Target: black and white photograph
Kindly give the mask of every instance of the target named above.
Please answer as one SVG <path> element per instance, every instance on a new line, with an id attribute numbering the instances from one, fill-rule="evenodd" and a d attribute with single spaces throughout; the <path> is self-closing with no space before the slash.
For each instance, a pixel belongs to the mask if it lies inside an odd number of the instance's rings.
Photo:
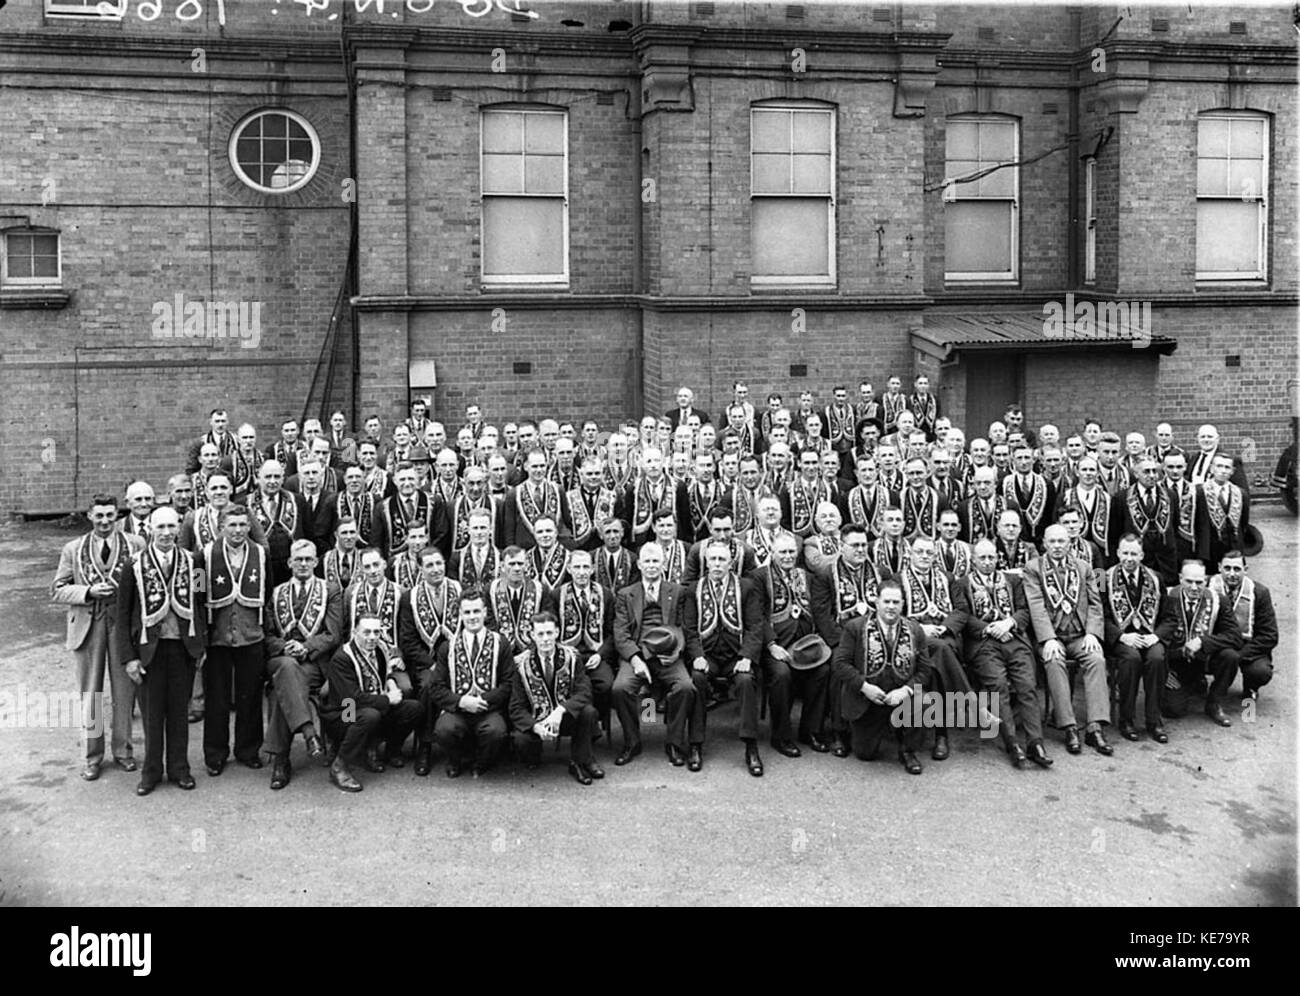
<path id="1" fill-rule="evenodd" d="M 1297 441 L 1300 410 L 1297 126 L 1300 7 L 1293 3 L 894 2 L 863 0 L 0 0 L 0 905 L 64 909 L 20 946 L 38 968 L 89 967 L 168 980 L 192 909 L 509 907 L 1071 908 L 1092 969 L 1115 981 L 1135 967 L 1231 972 L 1268 963 L 1245 909 L 1297 906 Z M 156 909 L 119 935 L 80 912 Z M 988 959 L 977 932 L 961 929 L 952 949 Z"/>

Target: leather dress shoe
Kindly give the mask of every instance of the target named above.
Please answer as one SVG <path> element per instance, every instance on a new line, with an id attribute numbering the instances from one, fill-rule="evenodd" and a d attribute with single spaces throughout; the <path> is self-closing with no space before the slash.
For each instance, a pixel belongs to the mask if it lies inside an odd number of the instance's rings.
<path id="1" fill-rule="evenodd" d="M 802 756 L 802 752 L 794 742 L 789 740 L 772 741 L 772 748 L 784 756 L 790 758 L 797 758 Z"/>
<path id="2" fill-rule="evenodd" d="M 1027 767 L 1028 762 L 1028 758 L 1023 748 L 1017 743 L 1013 743 L 1007 745 L 1007 752 L 1010 757 L 1014 767 L 1018 769 L 1023 769 Z"/>
<path id="3" fill-rule="evenodd" d="M 188 791 L 196 788 L 196 780 L 190 775 L 185 775 L 172 780 L 180 789 Z"/>
<path id="4" fill-rule="evenodd" d="M 215 764 L 211 763 L 205 763 L 206 772 L 211 777 L 216 777 L 221 775 L 227 762 L 223 761 Z"/>
<path id="5" fill-rule="evenodd" d="M 1220 705 L 1207 703 L 1205 710 L 1205 714 L 1214 722 L 1222 727 L 1231 727 L 1231 722 L 1223 710 Z"/>
<path id="6" fill-rule="evenodd" d="M 139 796 L 146 796 L 155 790 L 157 783 L 155 782 L 147 782 L 142 780 L 137 786 L 136 793 Z"/>
<path id="7" fill-rule="evenodd" d="M 605 778 L 605 770 L 594 761 L 585 765 L 584 766 L 588 773 L 593 779 L 598 780 Z"/>
<path id="8" fill-rule="evenodd" d="M 691 744 L 689 750 L 687 765 L 689 771 L 697 772 L 702 769 L 702 745 L 698 744 Z"/>
<path id="9" fill-rule="evenodd" d="M 842 736 L 836 736 L 830 752 L 837 758 L 846 758 L 850 756 L 851 750 L 850 744 L 847 738 Z"/>
<path id="10" fill-rule="evenodd" d="M 584 767 L 576 762 L 570 762 L 568 766 L 569 773 L 580 785 L 592 785 L 592 779 L 590 775 Z"/>
<path id="11" fill-rule="evenodd" d="M 271 790 L 278 790 L 287 786 L 291 778 L 291 769 L 287 758 L 278 757 L 273 761 L 270 785 Z"/>
<path id="12" fill-rule="evenodd" d="M 947 759 L 950 753 L 949 743 L 947 734 L 942 732 L 936 732 L 935 739 L 935 743 L 931 755 L 932 759 L 936 761 L 941 761 Z"/>
<path id="13" fill-rule="evenodd" d="M 1029 743 L 1027 752 L 1030 760 L 1035 764 L 1044 769 L 1051 767 L 1053 761 L 1047 754 L 1044 746 L 1041 740 L 1035 740 Z"/>
<path id="14" fill-rule="evenodd" d="M 113 758 L 113 764 L 118 768 L 127 772 L 133 772 L 137 770 L 137 765 L 133 758 L 129 757 L 123 758 Z"/>
<path id="15" fill-rule="evenodd" d="M 905 750 L 900 752 L 900 760 L 907 772 L 914 775 L 920 775 L 923 771 L 923 767 L 913 751 Z"/>
<path id="16" fill-rule="evenodd" d="M 666 754 L 671 764 L 676 767 L 684 766 L 685 758 L 680 748 L 671 744 L 666 746 Z"/>
<path id="17" fill-rule="evenodd" d="M 80 776 L 83 780 L 92 781 L 96 780 L 100 777 L 101 771 L 100 763 L 94 762 L 85 764 Z"/>
<path id="18" fill-rule="evenodd" d="M 326 753 L 324 745 L 319 735 L 313 735 L 306 738 L 305 742 L 307 751 L 309 757 L 315 760 L 320 760 L 324 758 Z"/>
<path id="19" fill-rule="evenodd" d="M 203 721 L 204 717 L 204 713 L 203 710 L 189 710 L 187 718 L 189 724 L 194 724 Z"/>
<path id="20" fill-rule="evenodd" d="M 388 767 L 400 769 L 405 767 L 406 761 L 400 749 L 388 751 L 386 755 L 386 763 Z"/>
<path id="21" fill-rule="evenodd" d="M 347 792 L 359 792 L 364 788 L 353 776 L 345 763 L 337 758 L 330 768 L 330 782 L 341 790 Z"/>
<path id="22" fill-rule="evenodd" d="M 375 773 L 381 773 L 385 770 L 385 766 L 379 757 L 378 748 L 371 747 L 364 752 L 363 759 L 363 767 L 368 771 Z"/>
<path id="23" fill-rule="evenodd" d="M 427 745 L 421 745 L 417 748 L 414 769 L 416 775 L 422 777 L 428 776 L 432 767 L 432 746 Z"/>
<path id="24" fill-rule="evenodd" d="M 626 765 L 642 753 L 642 746 L 639 744 L 629 747 L 625 746 L 615 758 L 615 766 L 621 766 Z"/>
<path id="25" fill-rule="evenodd" d="M 747 743 L 745 749 L 745 760 L 748 772 L 755 777 L 761 777 L 764 772 L 763 764 L 756 743 Z"/>
<path id="26" fill-rule="evenodd" d="M 246 760 L 240 759 L 240 763 L 249 768 L 254 770 L 261 769 L 264 765 L 259 757 L 254 756 L 253 758 Z"/>
<path id="27" fill-rule="evenodd" d="M 1130 741 L 1138 741 L 1139 735 L 1133 723 L 1126 721 L 1121 721 L 1118 725 L 1118 730 L 1121 736 Z"/>
<path id="28" fill-rule="evenodd" d="M 459 762 L 455 761 L 448 761 L 446 768 L 446 776 L 449 778 L 457 778 L 462 774 L 463 768 Z"/>
<path id="29" fill-rule="evenodd" d="M 1066 727 L 1065 734 L 1065 741 L 1067 752 L 1075 755 L 1080 754 L 1082 750 L 1082 746 L 1077 727 L 1075 726 Z"/>
<path id="30" fill-rule="evenodd" d="M 1165 729 L 1162 725 L 1147 726 L 1148 732 L 1154 741 L 1161 744 L 1168 743 L 1169 738 Z"/>
<path id="31" fill-rule="evenodd" d="M 826 753 L 830 751 L 830 746 L 819 734 L 811 734 L 805 738 L 800 738 L 800 742 L 810 747 L 814 752 L 821 753 Z"/>
<path id="32" fill-rule="evenodd" d="M 1104 756 L 1110 756 L 1114 754 L 1114 749 L 1107 741 L 1102 730 L 1095 731 L 1086 733 L 1085 741 L 1088 746 L 1092 747 Z"/>

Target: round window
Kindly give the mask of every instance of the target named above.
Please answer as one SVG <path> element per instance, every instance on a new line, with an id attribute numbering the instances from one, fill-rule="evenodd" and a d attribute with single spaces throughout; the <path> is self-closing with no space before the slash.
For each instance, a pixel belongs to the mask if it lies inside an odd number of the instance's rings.
<path id="1" fill-rule="evenodd" d="M 238 124 L 232 132 L 229 145 L 229 156 L 232 167 L 241 180 L 253 189 L 263 193 L 280 194 L 292 192 L 309 182 L 319 165 L 320 145 L 316 132 L 306 120 L 294 112 L 282 110 L 266 110 L 253 113 Z"/>

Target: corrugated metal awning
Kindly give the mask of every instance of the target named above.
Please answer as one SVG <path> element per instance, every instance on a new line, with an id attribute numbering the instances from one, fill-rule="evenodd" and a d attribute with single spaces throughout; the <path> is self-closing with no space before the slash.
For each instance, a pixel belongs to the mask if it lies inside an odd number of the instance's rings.
<path id="1" fill-rule="evenodd" d="M 927 313 L 922 318 L 922 325 L 911 331 L 913 345 L 945 361 L 960 353 L 977 351 L 1106 350 L 1152 349 L 1163 356 L 1173 352 L 1177 345 L 1176 339 L 1152 334 L 1151 308 L 1121 302 L 1075 302 L 1067 300 L 1074 313 L 1067 313 L 1065 307 L 1045 308 L 1035 312 Z"/>

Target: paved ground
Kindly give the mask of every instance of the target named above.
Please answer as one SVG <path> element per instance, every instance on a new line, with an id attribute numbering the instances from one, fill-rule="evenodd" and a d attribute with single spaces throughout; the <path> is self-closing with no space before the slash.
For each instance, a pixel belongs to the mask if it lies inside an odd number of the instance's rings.
<path id="1" fill-rule="evenodd" d="M 1273 588 L 1280 618 L 1279 676 L 1262 696 L 1257 721 L 1220 730 L 1199 714 L 1170 724 L 1171 744 L 1119 742 L 1115 757 L 1067 756 L 1058 739 L 1048 742 L 1057 765 L 1050 771 L 1014 771 L 999 750 L 971 735 L 956 742 L 953 758 L 911 778 L 894 762 L 864 763 L 818 755 L 790 761 L 766 750 L 767 776 L 757 781 L 745 773 L 731 709 L 718 714 L 702 774 L 670 768 L 658 750 L 662 735 L 650 730 L 647 755 L 617 770 L 602 747 L 607 779 L 585 790 L 568 779 L 556 754 L 534 777 L 506 769 L 479 781 L 416 778 L 410 769 L 368 776 L 364 793 L 348 797 L 329 786 L 324 769 L 303 765 L 287 791 L 269 792 L 269 773 L 233 766 L 219 779 L 206 778 L 191 741 L 199 788 L 190 794 L 165 785 L 146 800 L 133 795 L 137 776 L 108 768 L 96 784 L 79 780 L 75 729 L 0 728 L 0 903 L 110 906 L 123 904 L 282 905 L 482 903 L 644 904 L 943 904 L 1296 905 L 1296 522 L 1277 506 L 1258 513 L 1267 549 L 1251 570 Z M 61 612 L 46 601 L 60 543 L 74 534 L 49 523 L 0 526 L 0 692 L 66 689 L 70 677 Z"/>

